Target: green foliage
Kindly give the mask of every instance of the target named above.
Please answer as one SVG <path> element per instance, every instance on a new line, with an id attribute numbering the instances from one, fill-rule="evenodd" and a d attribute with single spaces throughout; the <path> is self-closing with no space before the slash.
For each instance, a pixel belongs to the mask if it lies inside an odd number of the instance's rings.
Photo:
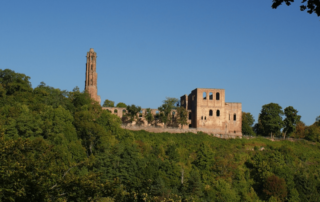
<path id="1" fill-rule="evenodd" d="M 178 102 L 178 100 L 179 99 L 175 98 L 166 97 L 166 100 L 163 101 L 163 103 L 158 109 L 160 112 L 160 116 L 159 118 L 161 122 L 165 124 L 166 127 L 168 124 L 168 123 L 172 122 L 172 116 L 171 111 L 172 109 L 176 109 L 176 106 Z"/>
<path id="2" fill-rule="evenodd" d="M 145 118 L 148 122 L 150 125 L 154 120 L 154 114 L 153 116 L 152 112 L 150 108 L 147 108 L 145 111 L 145 115 L 144 116 Z"/>
<path id="3" fill-rule="evenodd" d="M 255 121 L 251 113 L 242 112 L 242 134 L 247 135 L 255 135 L 255 134 L 252 127 L 254 122 L 255 122 Z"/>
<path id="4" fill-rule="evenodd" d="M 283 122 L 284 124 L 284 128 L 283 130 L 284 134 L 291 135 L 296 131 L 296 125 L 300 120 L 301 116 L 297 115 L 298 111 L 291 106 L 290 106 L 286 108 L 285 107 L 284 113 L 286 117 Z"/>
<path id="5" fill-rule="evenodd" d="M 114 101 L 113 101 L 106 99 L 103 104 L 103 107 L 114 107 Z"/>
<path id="6" fill-rule="evenodd" d="M 178 107 L 176 108 L 177 112 L 177 118 L 176 122 L 181 125 L 181 129 L 183 126 L 183 125 L 187 125 L 188 112 L 187 111 L 184 107 Z"/>
<path id="7" fill-rule="evenodd" d="M 115 106 L 121 108 L 126 108 L 127 106 L 125 103 L 121 102 L 120 102 Z"/>
<path id="8" fill-rule="evenodd" d="M 138 120 L 138 114 L 141 110 L 141 107 L 139 106 L 132 105 L 128 105 L 127 108 L 127 114 L 129 117 L 131 122 L 137 120 Z"/>
<path id="9" fill-rule="evenodd" d="M 314 124 L 315 125 L 312 125 L 306 128 L 305 131 L 305 139 L 316 142 L 320 142 L 320 127 Z"/>
<path id="10" fill-rule="evenodd" d="M 90 173 L 83 175 L 79 175 L 78 171 L 80 167 L 88 165 L 89 161 L 85 161 L 77 163 L 63 162 L 63 154 L 47 143 L 43 140 L 38 138 L 34 140 L 24 139 L 6 140 L 2 134 L 0 137 L 0 201 L 57 201 L 93 199 L 100 195 L 104 184 L 98 183 L 99 179 L 97 173 Z"/>
<path id="11" fill-rule="evenodd" d="M 121 121 L 118 117 L 101 108 L 97 103 L 92 101 L 88 93 L 75 88 L 71 93 L 47 86 L 43 82 L 33 90 L 29 84 L 27 76 L 9 71 L 5 74 L 5 86 L 1 83 L 0 90 L 0 201 L 253 201 L 317 201 L 320 197 L 320 169 L 320 147 L 318 142 L 298 141 L 271 141 L 261 138 L 249 139 L 219 139 L 203 133 L 195 134 L 191 133 L 175 134 L 125 130 L 120 127 Z M 272 126 L 280 123 L 281 107 L 272 103 L 263 107 L 256 129 L 263 132 L 258 134 L 277 133 L 280 129 Z M 297 121 L 294 134 L 303 133 L 308 140 L 319 141 L 319 127 L 317 122 L 311 126 L 305 126 Z M 176 109 L 178 113 L 175 120 L 168 109 L 175 109 L 173 98 L 164 102 L 163 115 L 167 111 L 168 124 L 179 120 L 179 116 L 185 116 L 185 110 Z M 137 119 L 141 108 L 132 105 L 127 107 L 127 115 L 132 121 Z M 246 125 L 252 127 L 253 116 L 246 112 Z M 151 109 L 144 115 L 148 121 L 152 122 L 152 117 L 148 119 Z M 288 113 L 289 118 L 293 113 Z M 16 78 L 11 80 L 6 78 Z M 266 123 L 271 123 L 271 127 Z"/>
<path id="12" fill-rule="evenodd" d="M 280 130 L 283 126 L 283 122 L 282 117 L 283 114 L 282 107 L 275 103 L 272 103 L 264 105 L 263 104 L 261 112 L 259 115 L 259 122 L 261 123 L 263 130 L 261 135 L 265 135 L 266 136 L 270 134 L 271 136 L 276 135 L 280 136 Z"/>
<path id="13" fill-rule="evenodd" d="M 32 91 L 31 84 L 29 80 L 31 78 L 23 74 L 17 73 L 9 69 L 5 69 L 5 70 L 0 69 L 0 83 L 2 95 L 12 95 L 16 93 L 23 92 L 28 92 Z"/>

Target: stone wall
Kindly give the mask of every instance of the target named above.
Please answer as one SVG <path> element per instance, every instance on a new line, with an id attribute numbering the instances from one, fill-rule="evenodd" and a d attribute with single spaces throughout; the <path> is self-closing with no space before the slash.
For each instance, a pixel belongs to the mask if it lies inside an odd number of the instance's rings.
<path id="1" fill-rule="evenodd" d="M 221 134 L 215 133 L 215 131 L 202 128 L 191 128 L 187 129 L 173 128 L 166 128 L 150 126 L 143 127 L 126 125 L 124 125 L 120 126 L 124 129 L 136 131 L 144 130 L 149 132 L 158 133 L 165 133 L 163 132 L 172 133 L 192 133 L 196 134 L 199 132 L 207 133 L 210 136 L 221 138 L 229 139 L 232 138 L 242 138 L 242 134 Z"/>

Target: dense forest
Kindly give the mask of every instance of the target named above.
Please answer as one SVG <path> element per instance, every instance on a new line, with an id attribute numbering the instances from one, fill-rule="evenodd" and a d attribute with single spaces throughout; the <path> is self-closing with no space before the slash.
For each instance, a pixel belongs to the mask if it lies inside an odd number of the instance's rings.
<path id="1" fill-rule="evenodd" d="M 33 89 L 28 76 L 7 69 L 0 71 L 0 202 L 15 201 L 96 201 L 100 202 L 125 201 L 224 201 L 291 201 L 320 201 L 320 144 L 317 139 L 293 141 L 271 141 L 264 138 L 246 139 L 219 139 L 202 133 L 194 134 L 190 133 L 178 134 L 161 133 L 157 134 L 144 131 L 130 131 L 120 128 L 121 120 L 90 99 L 89 95 L 76 88 L 71 92 L 64 91 L 48 86 L 44 82 Z M 303 130 L 297 128 L 300 122 L 295 121 L 293 131 L 280 130 L 276 135 L 285 132 L 293 136 L 303 132 L 304 138 L 310 133 L 318 134 L 320 125 L 318 120 L 313 126 L 304 126 Z M 255 127 L 249 114 L 245 123 L 249 131 L 264 131 L 266 136 L 275 129 L 262 128 L 264 120 L 262 115 Z"/>

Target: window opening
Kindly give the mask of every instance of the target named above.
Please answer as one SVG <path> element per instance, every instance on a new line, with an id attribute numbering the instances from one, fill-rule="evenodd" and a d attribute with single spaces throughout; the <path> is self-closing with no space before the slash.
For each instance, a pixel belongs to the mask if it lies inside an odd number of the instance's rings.
<path id="1" fill-rule="evenodd" d="M 204 119 L 206 120 L 206 115 Z"/>
<path id="2" fill-rule="evenodd" d="M 205 101 L 207 94 L 206 96 L 206 92 L 203 92 L 203 98 Z"/>
<path id="3" fill-rule="evenodd" d="M 234 121 L 236 121 L 236 114 L 234 114 Z"/>
<path id="4" fill-rule="evenodd" d="M 230 113 L 229 115 L 229 121 L 230 119 Z"/>
<path id="5" fill-rule="evenodd" d="M 203 120 L 203 116 L 201 116 L 201 120 Z"/>
<path id="6" fill-rule="evenodd" d="M 116 108 L 114 111 L 114 113 L 117 113 L 118 112 Z"/>
<path id="7" fill-rule="evenodd" d="M 211 110 L 209 110 L 209 116 L 213 116 L 213 111 Z"/>
<path id="8" fill-rule="evenodd" d="M 219 117 L 220 115 L 220 110 L 217 110 L 216 112 L 216 116 Z"/>
<path id="9" fill-rule="evenodd" d="M 213 100 L 213 93 L 211 91 L 209 94 L 209 99 L 212 100 Z"/>
<path id="10" fill-rule="evenodd" d="M 192 114 L 190 111 L 189 116 L 189 120 L 191 120 Z"/>
<path id="11" fill-rule="evenodd" d="M 124 113 L 126 113 L 126 110 L 121 111 Z"/>
<path id="12" fill-rule="evenodd" d="M 91 70 L 93 70 L 93 65 L 91 65 Z"/>
<path id="13" fill-rule="evenodd" d="M 139 113 L 139 117 L 142 117 L 143 110 L 142 112 L 142 109 Z"/>
<path id="14" fill-rule="evenodd" d="M 220 100 L 220 93 L 216 93 L 216 100 Z"/>

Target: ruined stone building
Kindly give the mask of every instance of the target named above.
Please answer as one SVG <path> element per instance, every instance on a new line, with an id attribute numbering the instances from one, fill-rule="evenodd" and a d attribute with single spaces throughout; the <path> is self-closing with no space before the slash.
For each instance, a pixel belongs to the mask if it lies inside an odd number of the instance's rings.
<path id="1" fill-rule="evenodd" d="M 207 133 L 216 134 L 221 134 L 237 136 L 242 136 L 242 107 L 241 103 L 237 103 L 225 102 L 225 89 L 203 88 L 196 88 L 188 95 L 184 95 L 180 97 L 180 106 L 184 107 L 188 112 L 188 125 L 182 127 L 185 128 L 193 128 Z M 97 56 L 93 49 L 91 48 L 87 55 L 85 88 L 93 99 L 100 103 L 100 96 L 97 95 L 97 84 L 96 61 Z M 121 118 L 126 114 L 126 108 L 110 107 L 103 107 L 104 110 L 107 110 Z M 139 114 L 139 116 L 146 126 L 151 125 L 142 117 L 146 109 L 142 109 Z M 158 109 L 151 109 L 153 115 L 159 114 Z M 172 109 L 172 116 L 175 116 L 176 111 Z M 157 126 L 163 127 L 163 124 L 157 124 Z"/>

